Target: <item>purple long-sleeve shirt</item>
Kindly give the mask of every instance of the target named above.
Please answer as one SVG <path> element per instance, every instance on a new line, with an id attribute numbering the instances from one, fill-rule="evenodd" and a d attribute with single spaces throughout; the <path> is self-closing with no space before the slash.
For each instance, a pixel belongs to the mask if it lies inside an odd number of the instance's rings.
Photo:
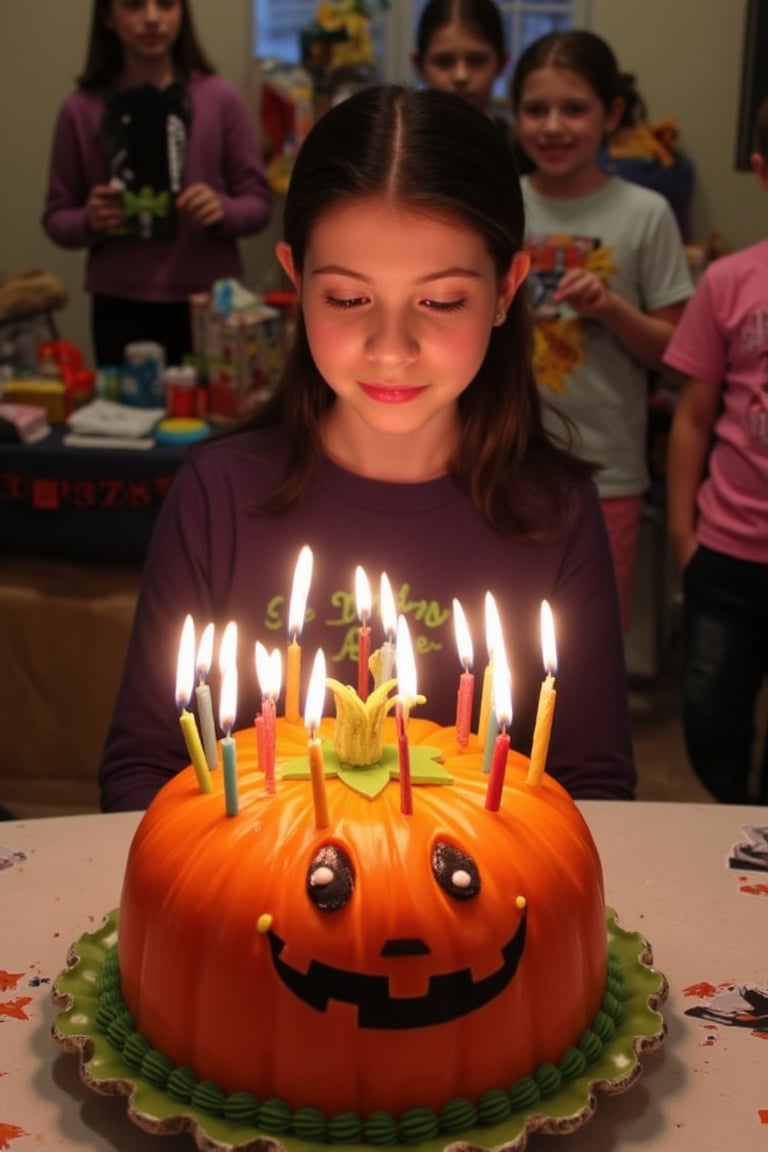
<path id="1" fill-rule="evenodd" d="M 192 74 L 187 87 L 190 115 L 183 185 L 204 182 L 220 195 L 225 218 L 211 228 L 200 228 L 183 215 L 179 218 L 177 235 L 171 240 L 104 237 L 90 232 L 86 220 L 86 201 L 93 186 L 109 183 L 109 158 L 103 130 L 105 101 L 103 93 L 76 91 L 65 100 L 58 115 L 51 151 L 48 189 L 42 227 L 56 244 L 70 249 L 88 248 L 85 287 L 88 292 L 145 300 L 180 301 L 192 293 L 207 290 L 215 280 L 243 274 L 237 239 L 258 232 L 268 225 L 271 213 L 271 194 L 253 124 L 242 97 L 232 85 L 217 75 Z"/>
<path id="2" fill-rule="evenodd" d="M 229 619 L 238 622 L 239 694 L 236 727 L 250 726 L 261 705 L 254 663 L 255 641 L 285 650 L 288 640 L 288 610 L 295 564 L 302 545 L 309 544 L 315 556 L 308 608 L 302 634 L 302 703 L 316 648 L 324 648 L 328 675 L 355 686 L 358 623 L 355 600 L 355 568 L 363 565 L 377 603 L 381 572 L 387 572 L 400 611 L 407 618 L 418 670 L 418 688 L 428 699 L 416 714 L 448 724 L 454 723 L 460 664 L 454 632 L 452 598 L 461 600 L 474 639 L 475 704 L 473 726 L 477 725 L 481 684 L 486 660 L 484 604 L 486 590 L 493 592 L 501 618 L 512 675 L 512 747 L 528 754 L 543 670 L 540 635 L 540 603 L 547 597 L 555 618 L 558 654 L 557 697 L 548 768 L 576 798 L 632 798 L 635 782 L 623 648 L 612 565 L 600 507 L 591 482 L 575 489 L 578 513 L 570 530 L 556 543 L 526 544 L 505 541 L 485 523 L 449 477 L 417 484 L 386 484 L 350 474 L 326 460 L 308 498 L 288 513 L 270 518 L 252 514 L 253 503 L 271 491 L 285 468 L 286 452 L 277 431 L 253 431 L 207 444 L 182 467 L 163 505 L 148 553 L 127 660 L 99 772 L 105 810 L 141 808 L 189 759 L 181 734 L 175 697 L 177 656 L 185 613 L 193 614 L 199 640 L 204 625 L 213 620 L 218 642 Z M 385 640 L 376 602 L 371 620 L 371 650 Z M 210 685 L 216 713 L 220 688 L 215 659 Z"/>

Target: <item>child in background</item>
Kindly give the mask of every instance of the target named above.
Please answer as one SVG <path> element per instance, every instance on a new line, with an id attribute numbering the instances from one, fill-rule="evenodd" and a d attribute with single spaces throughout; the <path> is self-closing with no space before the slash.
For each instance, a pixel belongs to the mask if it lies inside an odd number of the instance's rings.
<path id="1" fill-rule="evenodd" d="M 639 529 L 642 497 L 649 484 L 646 456 L 648 372 L 660 367 L 664 350 L 693 287 L 678 227 L 667 202 L 660 195 L 602 172 L 597 159 L 603 142 L 620 124 L 630 94 L 609 45 L 592 33 L 578 30 L 548 35 L 531 44 L 520 57 L 511 82 L 511 99 L 519 140 L 535 169 L 523 178 L 528 250 L 531 259 L 530 292 L 536 319 L 534 372 L 546 404 L 548 428 L 562 435 L 566 425 L 577 453 L 599 466 L 596 479 L 611 542 L 624 629 L 629 631 L 634 562 Z"/>
<path id="2" fill-rule="evenodd" d="M 683 726 L 689 760 L 695 772 L 717 800 L 726 803 L 768 803 L 768 746 L 763 749 L 756 797 L 750 795 L 757 699 L 768 668 L 768 240 L 715 261 L 705 271 L 665 354 L 665 362 L 685 377 L 672 421 L 667 469 L 669 534 L 683 580 L 682 630 Z M 768 98 L 758 110 L 756 148 L 750 163 L 764 189 L 768 190 Z"/>
<path id="3" fill-rule="evenodd" d="M 287 643 L 290 583 L 300 548 L 308 543 L 315 558 L 302 644 L 303 703 L 313 651 L 322 646 L 330 675 L 345 683 L 358 683 L 354 572 L 360 564 L 377 590 L 382 571 L 389 576 L 396 603 L 409 624 L 428 716 L 446 725 L 455 721 L 458 661 L 451 607 L 453 596 L 462 602 L 484 665 L 484 597 L 493 591 L 507 640 L 513 687 L 512 747 L 529 753 L 543 668 L 539 624 L 541 599 L 549 599 L 557 622 L 558 694 L 547 769 L 576 797 L 631 798 L 635 781 L 621 633 L 609 548 L 590 468 L 552 443 L 544 431 L 531 365 L 522 194 L 512 153 L 487 117 L 453 94 L 385 85 L 366 88 L 327 111 L 313 126 L 298 153 L 287 193 L 278 258 L 300 299 L 295 338 L 273 397 L 243 423 L 190 454 L 163 503 L 147 556 L 127 660 L 99 774 L 104 809 L 141 808 L 188 761 L 173 698 L 179 642 L 185 613 L 221 632 L 229 619 L 238 621 L 240 664 L 238 716 L 247 725 L 261 708 L 252 657 L 257 639 L 269 647 Z M 214 660 L 210 691 L 219 699 L 218 660 Z M 377 647 L 378 611 L 373 609 L 371 648 Z"/>
<path id="4" fill-rule="evenodd" d="M 66 99 L 58 115 L 51 152 L 49 181 L 43 226 L 50 239 L 65 248 L 87 248 L 86 290 L 92 295 L 92 337 L 97 365 L 120 364 L 126 343 L 153 340 L 165 347 L 166 363 L 179 365 L 192 347 L 188 296 L 208 289 L 216 279 L 242 276 L 237 239 L 263 230 L 270 220 L 271 195 L 248 110 L 236 89 L 216 75 L 196 37 L 189 0 L 94 0 L 86 64 L 76 91 Z M 125 177 L 145 159 L 155 137 L 166 187 L 139 186 L 124 193 Z M 137 202 L 135 214 L 131 213 L 129 195 Z M 131 227 L 138 220 L 138 235 Z"/>
<path id="5" fill-rule="evenodd" d="M 509 60 L 501 12 L 493 0 L 428 0 L 419 19 L 416 48 L 410 57 L 413 67 L 419 77 L 428 87 L 453 93 L 465 99 L 480 111 L 492 118 L 505 136 L 509 134 L 509 122 L 502 117 L 492 113 L 493 87 L 506 67 Z"/>

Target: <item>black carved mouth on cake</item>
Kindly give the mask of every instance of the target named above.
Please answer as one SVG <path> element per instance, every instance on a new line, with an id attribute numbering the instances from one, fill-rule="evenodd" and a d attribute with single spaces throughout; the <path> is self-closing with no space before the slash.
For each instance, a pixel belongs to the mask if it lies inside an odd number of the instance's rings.
<path id="1" fill-rule="evenodd" d="M 331 999 L 358 1006 L 358 1027 L 385 1030 L 420 1028 L 445 1023 L 478 1010 L 502 993 L 514 977 L 524 948 L 527 916 L 523 913 L 518 928 L 501 950 L 502 962 L 496 970 L 481 979 L 474 980 L 468 968 L 431 976 L 427 993 L 416 997 L 394 997 L 390 995 L 388 977 L 374 976 L 332 966 L 313 959 L 305 974 L 280 959 L 285 943 L 271 928 L 267 933 L 276 974 L 288 989 L 307 1004 L 319 1011 L 326 1011 Z M 398 951 L 394 940 L 383 947 L 391 955 Z"/>

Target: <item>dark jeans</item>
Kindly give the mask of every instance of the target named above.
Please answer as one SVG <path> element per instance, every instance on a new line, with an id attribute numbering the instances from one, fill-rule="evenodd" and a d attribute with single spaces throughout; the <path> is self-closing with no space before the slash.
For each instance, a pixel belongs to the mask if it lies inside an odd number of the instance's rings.
<path id="1" fill-rule="evenodd" d="M 719 802 L 729 803 L 768 802 L 768 742 L 763 750 L 757 798 L 750 796 L 748 787 L 754 755 L 756 701 L 768 666 L 768 565 L 739 560 L 700 546 L 683 572 L 682 647 L 682 699 L 684 735 L 689 759 L 696 774 Z"/>
<path id="2" fill-rule="evenodd" d="M 95 294 L 92 298 L 91 315 L 94 353 L 97 366 L 120 365 L 123 359 L 123 351 L 127 343 L 149 341 L 158 343 L 165 348 L 167 366 L 177 366 L 182 364 L 184 356 L 192 351 L 191 319 L 189 303 L 185 301 L 172 302 L 143 301 Z"/>

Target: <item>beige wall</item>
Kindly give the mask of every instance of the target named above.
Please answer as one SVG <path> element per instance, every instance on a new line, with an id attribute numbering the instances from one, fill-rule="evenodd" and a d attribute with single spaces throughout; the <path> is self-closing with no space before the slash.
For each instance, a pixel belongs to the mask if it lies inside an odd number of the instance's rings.
<path id="1" fill-rule="evenodd" d="M 653 119 L 674 113 L 678 117 L 681 142 L 695 163 L 698 178 L 694 214 L 696 239 L 707 239 L 712 232 L 719 232 L 726 248 L 745 246 L 768 233 L 768 202 L 751 175 L 733 171 L 745 0 L 591 0 L 592 27 L 612 43 L 624 68 L 636 74 Z M 19 268 L 47 267 L 62 276 L 72 295 L 60 319 L 63 334 L 79 342 L 90 353 L 86 301 L 81 291 L 83 254 L 63 252 L 48 241 L 38 226 L 45 192 L 48 149 L 56 111 L 83 62 L 91 0 L 0 0 L 0 96 L 4 113 L 0 121 L 0 274 Z M 222 75 L 245 87 L 249 77 L 249 0 L 194 0 L 194 9 L 202 38 Z M 267 236 L 245 242 L 247 281 L 256 286 L 273 271 L 271 244 L 279 221 Z"/>

